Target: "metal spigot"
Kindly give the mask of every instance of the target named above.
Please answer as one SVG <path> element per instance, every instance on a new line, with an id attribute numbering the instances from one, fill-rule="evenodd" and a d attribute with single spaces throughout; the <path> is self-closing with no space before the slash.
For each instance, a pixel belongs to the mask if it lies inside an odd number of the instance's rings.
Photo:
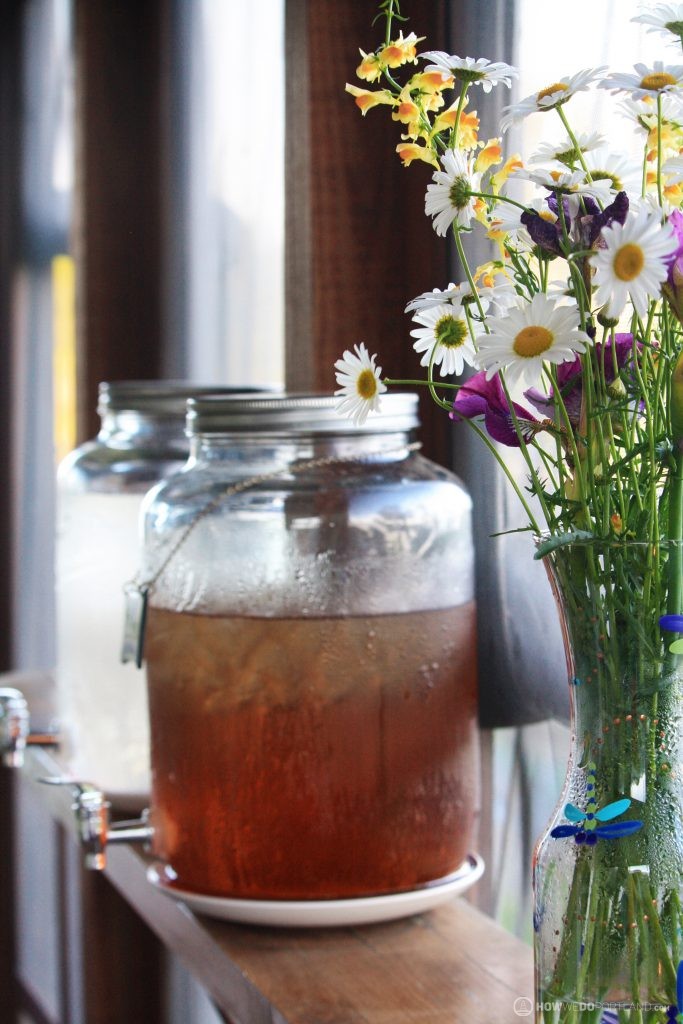
<path id="1" fill-rule="evenodd" d="M 19 767 L 23 765 L 24 753 L 29 732 L 29 713 L 27 703 L 23 695 L 19 690 L 12 688 L 0 688 L 0 763 L 8 767 Z"/>
<path id="2" fill-rule="evenodd" d="M 147 843 L 152 837 L 154 829 L 149 823 L 149 812 L 145 809 L 139 819 L 112 824 L 110 820 L 110 804 L 102 791 L 92 784 L 61 777 L 45 777 L 39 781 L 52 785 L 70 786 L 74 793 L 74 802 L 72 806 L 76 819 L 79 837 L 84 853 L 84 863 L 86 868 L 93 870 L 103 870 L 106 866 L 106 847 L 113 843 Z"/>

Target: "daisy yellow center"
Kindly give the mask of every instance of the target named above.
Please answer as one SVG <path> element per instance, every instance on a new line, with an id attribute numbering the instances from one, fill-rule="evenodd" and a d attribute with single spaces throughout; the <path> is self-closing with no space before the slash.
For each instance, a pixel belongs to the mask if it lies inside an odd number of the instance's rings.
<path id="1" fill-rule="evenodd" d="M 540 101 L 548 97 L 553 96 L 557 93 L 563 93 L 568 91 L 568 86 L 564 83 L 555 83 L 540 91 L 537 95 L 537 100 Z"/>
<path id="2" fill-rule="evenodd" d="M 553 332 L 542 326 L 534 325 L 523 328 L 515 337 L 513 347 L 514 352 L 519 356 L 525 358 L 532 358 L 540 355 L 551 347 L 554 339 Z"/>
<path id="3" fill-rule="evenodd" d="M 645 260 L 642 249 L 637 245 L 633 243 L 627 243 L 618 250 L 613 261 L 613 269 L 616 277 L 623 281 L 632 281 L 639 275 L 643 268 Z"/>
<path id="4" fill-rule="evenodd" d="M 613 189 L 616 191 L 623 191 L 624 189 L 623 182 L 612 171 L 596 169 L 590 171 L 590 175 L 593 182 L 602 181 L 608 181 Z"/>
<path id="5" fill-rule="evenodd" d="M 580 157 L 582 150 L 575 147 L 572 147 L 566 150 L 556 152 L 554 155 L 557 160 L 568 166 L 572 166 Z"/>
<path id="6" fill-rule="evenodd" d="M 447 348 L 459 348 L 464 342 L 468 334 L 467 324 L 462 320 L 458 319 L 448 314 L 441 317 L 437 322 L 434 329 L 434 333 L 438 343 Z"/>
<path id="7" fill-rule="evenodd" d="M 373 398 L 377 392 L 377 381 L 375 375 L 371 369 L 364 369 L 359 374 L 356 381 L 356 389 L 357 393 L 362 399 L 369 400 Z"/>
<path id="8" fill-rule="evenodd" d="M 486 73 L 472 69 L 460 68 L 451 69 L 453 74 L 458 80 L 470 83 L 474 83 L 486 78 Z"/>
<path id="9" fill-rule="evenodd" d="M 667 86 L 676 84 L 676 78 L 670 74 L 665 72 L 655 72 L 646 76 L 641 80 L 640 87 L 649 90 L 662 90 Z"/>
<path id="10" fill-rule="evenodd" d="M 458 210 L 465 208 L 468 204 L 470 199 L 470 191 L 468 179 L 464 176 L 460 176 L 455 178 L 449 189 L 449 197 L 451 205 Z"/>

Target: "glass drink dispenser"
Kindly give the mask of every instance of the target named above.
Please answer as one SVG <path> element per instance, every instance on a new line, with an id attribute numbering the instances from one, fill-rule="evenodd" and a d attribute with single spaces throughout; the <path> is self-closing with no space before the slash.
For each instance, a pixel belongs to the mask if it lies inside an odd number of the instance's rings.
<path id="1" fill-rule="evenodd" d="M 156 486 L 145 501 L 143 580 L 149 585 L 145 653 L 151 726 L 153 851 L 163 864 L 161 883 L 184 891 L 251 900 L 322 900 L 404 892 L 444 881 L 460 868 L 471 849 L 478 806 L 478 757 L 471 501 L 457 477 L 415 452 L 416 396 L 393 393 L 382 398 L 383 411 L 359 429 L 337 415 L 332 396 L 273 395 L 231 399 L 200 397 L 189 402 L 190 460 L 184 470 Z"/>

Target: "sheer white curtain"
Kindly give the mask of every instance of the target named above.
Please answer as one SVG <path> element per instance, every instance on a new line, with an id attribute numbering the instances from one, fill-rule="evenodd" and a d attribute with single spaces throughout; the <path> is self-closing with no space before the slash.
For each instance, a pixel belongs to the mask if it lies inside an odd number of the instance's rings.
<path id="1" fill-rule="evenodd" d="M 184 295 L 184 306 L 169 328 L 183 334 L 174 341 L 185 373 L 192 379 L 227 384 L 279 384 L 284 377 L 284 0 L 262 0 L 258 3 L 227 3 L 223 0 L 195 0 L 190 4 L 178 4 L 185 75 L 182 152 L 179 188 L 182 206 L 170 295 L 171 308 Z"/>

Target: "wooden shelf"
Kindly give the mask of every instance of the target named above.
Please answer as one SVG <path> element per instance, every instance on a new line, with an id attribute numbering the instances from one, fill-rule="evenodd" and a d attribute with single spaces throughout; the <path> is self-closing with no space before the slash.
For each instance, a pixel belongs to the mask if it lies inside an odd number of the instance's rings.
<path id="1" fill-rule="evenodd" d="M 520 1024 L 514 1000 L 532 997 L 532 958 L 530 949 L 492 922 L 460 897 L 428 913 L 391 923 L 344 929 L 270 929 L 227 924 L 196 914 L 147 882 L 148 858 L 136 847 L 110 846 L 104 877 L 165 945 L 181 959 L 231 1024 L 492 1024 Z M 53 750 L 30 746 L 24 767 L 15 774 L 26 798 L 40 803 L 76 843 L 71 790 L 42 784 L 38 779 L 63 771 Z"/>

